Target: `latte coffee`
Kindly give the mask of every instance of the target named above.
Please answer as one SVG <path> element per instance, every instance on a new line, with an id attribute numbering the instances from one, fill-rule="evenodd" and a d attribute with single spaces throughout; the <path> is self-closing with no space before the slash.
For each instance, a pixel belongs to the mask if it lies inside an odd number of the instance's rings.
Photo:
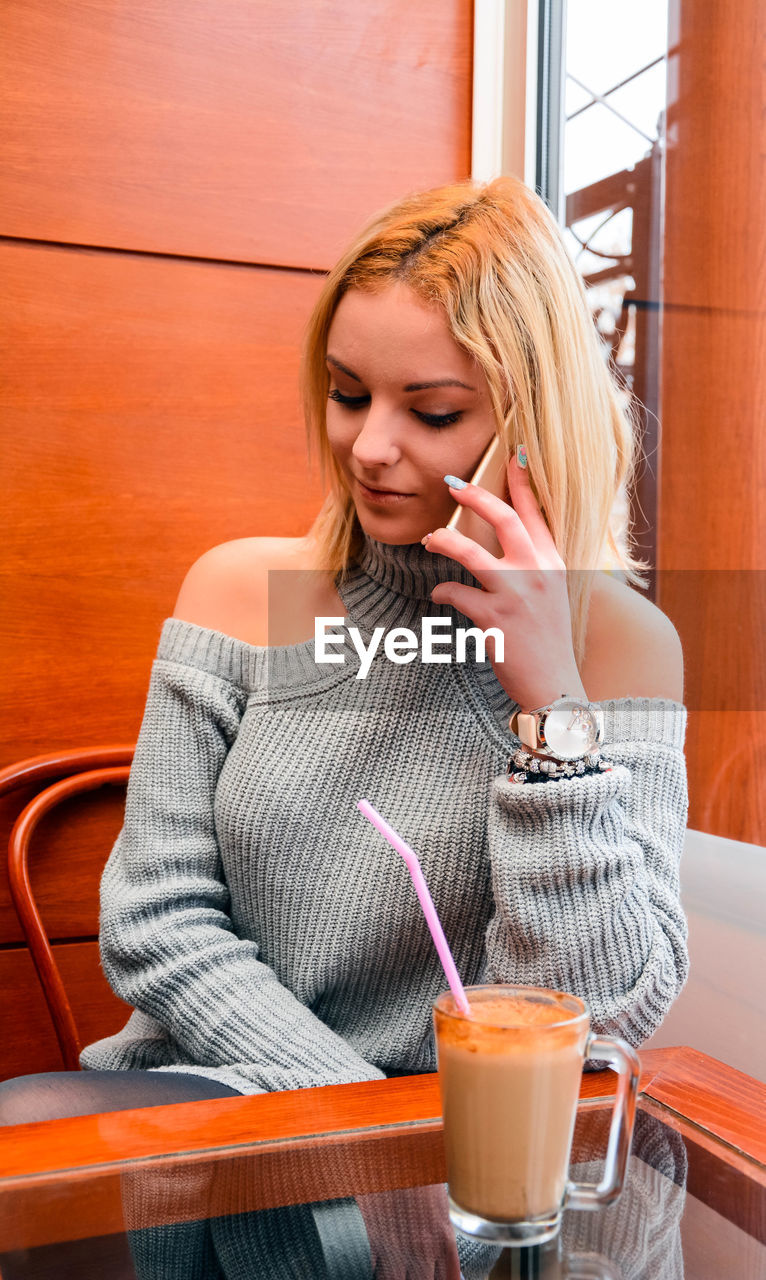
<path id="1" fill-rule="evenodd" d="M 615 1201 L 623 1185 L 632 1133 L 640 1066 L 635 1050 L 620 1040 L 591 1033 L 588 1009 L 579 997 L 547 989 L 499 984 L 465 988 L 470 1014 L 461 1013 L 451 992 L 442 993 L 433 1006 L 443 1118 L 451 1221 L 458 1230 L 479 1238 L 509 1245 L 541 1244 L 554 1238 L 560 1228 L 563 1208 L 590 1209 Z M 587 1056 L 610 1062 L 618 1074 L 603 1179 L 597 1184 L 572 1183 L 567 1176 L 582 1070 Z"/>
<path id="2" fill-rule="evenodd" d="M 437 1017 L 439 1071 L 442 1095 L 449 1192 L 460 1207 L 483 1217 L 500 1220 L 535 1218 L 556 1213 L 563 1200 L 588 1026 L 580 1008 L 568 1009 L 553 1000 L 523 998 L 515 988 L 505 997 L 496 990 L 468 993 L 473 1018 Z"/>

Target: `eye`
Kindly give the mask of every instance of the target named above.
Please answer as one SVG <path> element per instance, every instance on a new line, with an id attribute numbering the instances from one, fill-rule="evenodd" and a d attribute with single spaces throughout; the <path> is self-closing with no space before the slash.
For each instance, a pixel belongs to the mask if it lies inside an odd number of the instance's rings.
<path id="1" fill-rule="evenodd" d="M 348 408 L 353 409 L 360 408 L 369 402 L 369 396 L 350 397 L 343 395 L 338 389 L 333 389 L 328 394 L 328 398 L 341 405 Z"/>
<path id="2" fill-rule="evenodd" d="M 462 411 L 459 411 L 444 415 L 431 415 L 415 411 L 417 417 L 427 425 L 437 429 L 446 427 L 453 424 L 461 419 L 462 415 Z"/>
<path id="3" fill-rule="evenodd" d="M 414 415 L 425 424 L 435 429 L 442 429 L 455 423 L 462 418 L 464 412 L 458 411 L 444 415 L 433 415 L 413 410 Z M 336 388 L 334 388 L 328 392 L 328 398 L 340 405 L 352 410 L 361 408 L 368 404 L 370 399 L 369 395 L 353 397 L 345 395 Z"/>

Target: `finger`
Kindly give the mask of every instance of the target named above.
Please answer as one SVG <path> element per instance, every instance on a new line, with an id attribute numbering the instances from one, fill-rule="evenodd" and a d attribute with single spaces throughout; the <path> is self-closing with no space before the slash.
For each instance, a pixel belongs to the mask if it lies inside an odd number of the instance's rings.
<path id="1" fill-rule="evenodd" d="M 507 566 L 504 561 L 508 560 L 516 567 L 538 568 L 538 562 L 530 540 L 523 530 L 520 520 L 508 505 L 488 493 L 485 497 L 498 504 L 510 517 L 520 535 L 516 546 L 512 548 L 510 538 L 506 532 L 505 545 L 500 541 L 504 554 L 503 561 L 457 530 L 442 527 L 427 536 L 426 546 L 428 551 L 439 553 L 455 560 L 470 572 L 488 591 L 497 580 L 497 571 Z M 499 537 L 499 527 L 496 522 L 495 527 Z"/>
<path id="2" fill-rule="evenodd" d="M 488 608 L 489 594 L 458 583 L 440 583 L 432 590 L 431 597 L 434 603 L 441 605 L 450 605 L 482 631 L 487 631 L 492 627 L 497 627 L 500 633 L 504 633 L 499 621 L 490 615 Z M 494 656 L 494 637 L 490 635 L 487 642 L 490 655 Z"/>
<path id="3" fill-rule="evenodd" d="M 440 583 L 432 590 L 430 598 L 433 602 L 442 605 L 451 605 L 471 620 L 476 621 L 476 612 L 481 612 L 484 594 L 476 589 L 457 583 Z"/>
<path id="4" fill-rule="evenodd" d="M 477 485 L 468 484 L 461 488 L 450 486 L 450 492 L 461 505 L 468 507 L 493 527 L 504 555 L 520 566 L 537 564 L 532 543 L 521 519 L 510 505 L 497 496 Z"/>
<path id="5" fill-rule="evenodd" d="M 507 470 L 509 490 L 513 506 L 517 513 L 538 553 L 548 567 L 561 567 L 563 562 L 559 556 L 550 530 L 532 489 L 528 467 L 519 465 L 517 457 L 513 456 L 509 462 Z"/>

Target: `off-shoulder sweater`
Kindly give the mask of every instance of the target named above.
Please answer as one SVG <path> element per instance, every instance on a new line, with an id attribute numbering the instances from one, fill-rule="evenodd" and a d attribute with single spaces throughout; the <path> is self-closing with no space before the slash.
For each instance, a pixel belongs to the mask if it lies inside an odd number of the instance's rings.
<path id="1" fill-rule="evenodd" d="M 509 752 L 519 744 L 507 725 L 514 705 L 487 662 L 473 660 L 469 639 L 465 661 L 394 663 L 380 646 L 364 680 L 354 647 L 333 647 L 344 663 L 317 664 L 314 640 L 288 646 L 259 646 L 171 617 L 162 629 L 128 786 L 123 826 L 102 875 L 100 939 L 103 968 L 114 990 L 135 1009 L 122 1031 L 85 1048 L 80 1059 L 86 1068 L 144 1068 L 195 1071 L 248 1094 L 435 1070 L 430 1006 L 446 983 L 406 867 L 355 807 L 365 796 L 416 850 L 464 983 L 500 981 L 557 988 L 586 998 L 595 1028 L 639 1044 L 656 1029 L 687 977 L 686 925 L 679 899 L 679 863 L 688 806 L 684 754 L 685 708 L 671 699 L 625 698 L 604 702 L 605 746 L 613 771 L 537 785 L 514 785 L 506 779 Z M 368 539 L 339 591 L 348 622 L 368 642 L 375 627 L 408 626 L 418 635 L 423 616 L 452 618 L 455 627 L 472 623 L 452 608 L 429 600 L 437 581 L 476 582 L 462 567 L 417 545 L 394 546 Z"/>

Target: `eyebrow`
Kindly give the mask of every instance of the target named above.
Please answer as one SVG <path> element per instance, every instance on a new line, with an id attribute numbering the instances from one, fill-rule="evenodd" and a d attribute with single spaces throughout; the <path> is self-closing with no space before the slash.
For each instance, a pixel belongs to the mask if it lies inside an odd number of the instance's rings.
<path id="1" fill-rule="evenodd" d="M 431 381 L 407 384 L 404 388 L 404 392 L 411 392 L 448 386 L 457 386 L 474 392 L 476 388 L 456 379 L 450 378 L 443 378 Z M 329 363 L 355 381 L 362 383 L 360 377 L 334 357 L 328 354 L 326 358 Z"/>

